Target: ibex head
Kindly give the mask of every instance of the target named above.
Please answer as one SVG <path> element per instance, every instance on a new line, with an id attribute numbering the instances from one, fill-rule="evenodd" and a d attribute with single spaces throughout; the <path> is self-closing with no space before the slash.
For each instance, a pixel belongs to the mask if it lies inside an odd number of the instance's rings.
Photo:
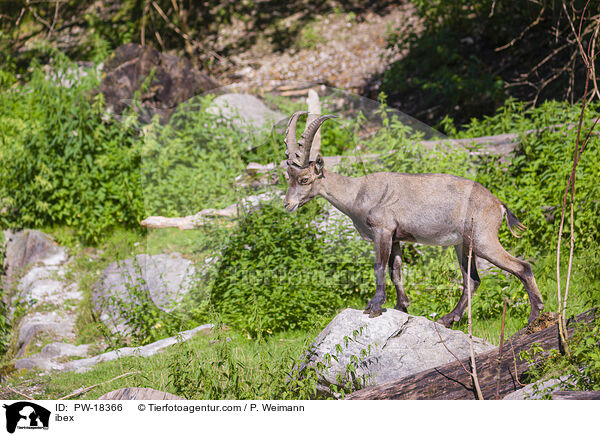
<path id="1" fill-rule="evenodd" d="M 289 186 L 285 198 L 284 206 L 289 212 L 293 212 L 299 207 L 305 204 L 317 195 L 319 186 L 319 181 L 323 175 L 324 162 L 319 152 L 314 161 L 310 161 L 310 152 L 315 135 L 322 124 L 327 119 L 335 117 L 335 115 L 325 115 L 318 118 L 308 125 L 303 132 L 299 141 L 296 138 L 296 126 L 298 118 L 302 115 L 306 115 L 307 111 L 298 111 L 293 114 L 289 120 L 285 138 L 286 147 L 288 180 Z"/>

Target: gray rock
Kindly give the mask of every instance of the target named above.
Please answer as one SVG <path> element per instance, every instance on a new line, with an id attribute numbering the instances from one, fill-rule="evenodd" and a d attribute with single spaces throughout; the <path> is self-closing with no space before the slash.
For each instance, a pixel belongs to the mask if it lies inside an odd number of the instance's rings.
<path id="1" fill-rule="evenodd" d="M 63 280 L 66 271 L 61 267 L 47 266 L 49 267 L 34 267 L 19 281 L 18 288 L 18 296 L 21 301 L 28 302 L 34 307 L 41 305 L 51 304 L 59 306 L 63 305 L 68 300 L 80 300 L 83 296 L 76 283 L 66 286 Z"/>
<path id="2" fill-rule="evenodd" d="M 28 266 L 40 263 L 46 266 L 59 265 L 65 262 L 68 258 L 64 248 L 59 246 L 47 235 L 42 232 L 35 230 L 24 230 L 17 232 L 5 231 L 5 266 L 7 285 L 10 285 L 14 279 L 15 275 Z"/>
<path id="3" fill-rule="evenodd" d="M 71 340 L 75 337 L 74 333 L 75 319 L 67 317 L 55 312 L 34 312 L 26 315 L 22 320 L 19 327 L 19 333 L 17 345 L 18 347 L 17 358 L 24 355 L 28 346 L 33 342 L 35 338 L 42 334 L 45 334 L 60 338 Z"/>
<path id="4" fill-rule="evenodd" d="M 360 310 L 346 309 L 337 315 L 315 340 L 308 351 L 305 365 L 316 368 L 320 361 L 327 369 L 321 373 L 321 393 L 328 393 L 327 385 L 339 385 L 339 377 L 348 379 L 354 377 L 360 380 L 363 386 L 376 385 L 411 375 L 456 360 L 449 350 L 461 359 L 469 356 L 469 337 L 461 331 L 448 329 L 423 317 L 410 315 L 390 308 L 379 317 L 371 318 Z M 480 353 L 496 348 L 482 339 L 474 338 L 474 353 Z M 351 363 L 355 368 L 354 374 L 348 373 L 347 367 Z"/>
<path id="5" fill-rule="evenodd" d="M 98 398 L 98 400 L 185 400 L 185 398 L 166 392 L 164 392 L 149 388 L 132 387 L 130 388 L 122 388 L 107 393 Z"/>
<path id="6" fill-rule="evenodd" d="M 126 347 L 85 359 L 75 360 L 65 363 L 56 368 L 61 371 L 66 371 L 85 372 L 91 369 L 96 365 L 100 363 L 115 360 L 124 357 L 133 356 L 148 357 L 158 353 L 170 346 L 180 342 L 187 341 L 198 333 L 210 331 L 215 326 L 212 324 L 204 324 L 193 329 L 182 332 L 177 335 L 140 347 Z"/>
<path id="7" fill-rule="evenodd" d="M 195 269 L 191 262 L 185 259 L 178 253 L 147 256 L 149 255 L 143 254 L 118 262 L 114 262 L 104 269 L 100 278 L 94 287 L 92 295 L 97 310 L 102 313 L 101 318 L 109 327 L 121 331 L 125 330 L 119 317 L 119 308 L 114 299 L 119 300 L 127 304 L 132 304 L 131 292 L 136 288 L 149 294 L 156 306 L 167 312 L 173 310 L 194 285 Z"/>
<path id="8" fill-rule="evenodd" d="M 534 400 L 543 399 L 545 396 L 550 395 L 556 392 L 572 389 L 574 385 L 569 382 L 569 376 L 562 376 L 562 377 L 536 381 L 536 382 L 527 385 L 505 396 L 502 400 Z"/>
<path id="9" fill-rule="evenodd" d="M 270 109 L 260 100 L 252 95 L 246 94 L 231 93 L 221 95 L 215 98 L 211 105 L 207 108 L 207 112 L 216 115 L 220 115 L 227 119 L 233 119 L 234 126 L 242 131 L 247 131 L 249 127 L 260 129 L 285 118 L 283 114 L 274 111 Z"/>
<path id="10" fill-rule="evenodd" d="M 103 67 L 103 79 L 99 90 L 104 96 L 108 111 L 120 115 L 126 108 L 130 106 L 135 93 L 141 91 L 142 85 L 150 79 L 147 89 L 141 95 L 142 104 L 141 119 L 145 122 L 149 122 L 154 114 L 158 114 L 162 122 L 167 122 L 178 104 L 186 101 L 194 96 L 216 87 L 217 83 L 210 77 L 194 68 L 189 60 L 167 53 L 162 53 L 149 46 L 142 46 L 132 43 L 128 43 L 118 47 L 106 61 Z"/>
<path id="11" fill-rule="evenodd" d="M 67 357 L 87 357 L 90 345 L 81 345 L 77 346 L 62 342 L 55 342 L 45 345 L 40 352 L 26 358 L 18 359 L 13 363 L 16 369 L 32 369 L 36 368 L 48 371 L 58 369 L 62 366 L 58 361 L 59 359 Z"/>

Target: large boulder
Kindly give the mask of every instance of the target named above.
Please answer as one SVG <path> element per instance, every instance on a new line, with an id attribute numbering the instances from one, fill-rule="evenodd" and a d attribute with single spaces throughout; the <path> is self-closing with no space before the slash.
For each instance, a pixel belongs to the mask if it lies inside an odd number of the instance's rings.
<path id="1" fill-rule="evenodd" d="M 261 100 L 254 96 L 248 94 L 232 93 L 220 95 L 214 99 L 210 106 L 207 108 L 207 112 L 220 116 L 226 120 L 232 120 L 233 125 L 238 129 L 245 132 L 254 129 L 261 129 L 268 127 L 285 118 L 283 114 L 272 110 L 265 105 Z"/>
<path id="2" fill-rule="evenodd" d="M 105 63 L 103 69 L 103 79 L 99 90 L 104 96 L 108 109 L 119 116 L 125 108 L 129 106 L 136 92 L 140 91 L 140 97 L 145 113 L 141 114 L 143 121 L 149 121 L 154 114 L 158 114 L 163 122 L 167 121 L 178 104 L 217 86 L 217 82 L 205 74 L 200 72 L 194 68 L 189 60 L 167 53 L 162 53 L 149 46 L 142 46 L 132 43 L 128 43 L 118 47 Z"/>
<path id="3" fill-rule="evenodd" d="M 44 233 L 37 230 L 26 230 L 15 232 L 8 230 L 4 232 L 5 236 L 5 254 L 4 267 L 6 275 L 5 279 L 6 281 L 5 286 L 10 286 L 18 273 L 30 265 L 41 264 L 45 266 L 55 266 L 64 263 L 68 257 L 64 249 L 57 244 L 53 239 Z"/>
<path id="4" fill-rule="evenodd" d="M 101 314 L 101 320 L 106 323 L 108 327 L 122 332 L 126 330 L 120 318 L 120 307 L 129 306 L 135 303 L 133 293 L 147 293 L 157 307 L 168 312 L 174 309 L 192 287 L 195 281 L 196 271 L 191 261 L 187 260 L 177 253 L 167 254 L 149 255 L 141 254 L 123 261 L 114 262 L 104 269 L 98 281 L 93 288 L 92 297 L 96 308 Z"/>
<path id="5" fill-rule="evenodd" d="M 330 385 L 342 385 L 354 379 L 355 386 L 360 383 L 361 387 L 380 384 L 404 377 L 469 356 L 469 336 L 460 331 L 448 329 L 421 316 L 414 316 L 392 309 L 387 310 L 380 317 L 370 318 L 360 310 L 346 309 L 333 319 L 315 340 L 309 349 L 301 369 L 308 367 L 316 368 L 320 372 L 321 394 L 330 394 Z M 473 338 L 475 354 L 496 348 L 480 338 Z"/>

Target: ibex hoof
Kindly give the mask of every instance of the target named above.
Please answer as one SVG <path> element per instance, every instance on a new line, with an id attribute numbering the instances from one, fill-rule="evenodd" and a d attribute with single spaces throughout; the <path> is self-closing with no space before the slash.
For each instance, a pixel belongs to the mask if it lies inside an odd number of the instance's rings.
<path id="1" fill-rule="evenodd" d="M 369 314 L 369 318 L 374 318 L 380 316 L 382 313 L 381 309 L 380 311 L 371 311 L 370 316 Z"/>
<path id="2" fill-rule="evenodd" d="M 438 323 L 448 328 L 452 327 L 452 326 L 455 322 L 459 321 L 455 315 L 451 313 L 450 313 L 435 321 Z"/>
<path id="3" fill-rule="evenodd" d="M 408 313 L 408 311 L 407 306 L 397 305 L 393 308 L 396 310 L 406 313 Z"/>

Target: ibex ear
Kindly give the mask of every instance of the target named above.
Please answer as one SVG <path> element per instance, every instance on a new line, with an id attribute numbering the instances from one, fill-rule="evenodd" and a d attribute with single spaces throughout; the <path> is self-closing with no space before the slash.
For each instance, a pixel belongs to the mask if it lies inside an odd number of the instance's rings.
<path id="1" fill-rule="evenodd" d="M 322 176 L 324 166 L 324 162 L 322 156 L 319 154 L 318 154 L 315 161 L 314 166 L 315 175 L 316 173 L 318 176 Z"/>

